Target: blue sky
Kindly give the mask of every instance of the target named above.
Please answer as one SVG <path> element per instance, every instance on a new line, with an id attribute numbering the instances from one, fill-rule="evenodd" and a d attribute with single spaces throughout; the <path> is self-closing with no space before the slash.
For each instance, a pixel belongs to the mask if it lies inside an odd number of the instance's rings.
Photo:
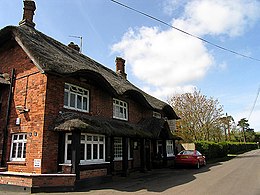
<path id="1" fill-rule="evenodd" d="M 260 62 L 235 55 L 212 46 L 201 41 L 183 34 L 169 27 L 120 6 L 109 0 L 36 0 L 36 10 L 34 21 L 38 30 L 65 44 L 72 41 L 80 45 L 80 40 L 69 36 L 83 36 L 83 53 L 114 70 L 115 66 L 114 60 L 117 55 L 126 59 L 126 70 L 129 80 L 143 90 L 165 101 L 174 94 L 189 92 L 196 88 L 209 97 L 217 98 L 224 108 L 224 112 L 233 116 L 236 122 L 242 118 L 248 118 L 260 85 Z M 224 47 L 254 58 L 260 58 L 260 0 L 254 0 L 123 0 L 119 1 L 124 4 L 151 15 L 169 24 Z M 17 25 L 22 18 L 23 6 L 22 0 L 0 0 L 0 28 L 10 25 Z M 250 127 L 260 132 L 260 108 L 259 97 L 249 120 Z"/>

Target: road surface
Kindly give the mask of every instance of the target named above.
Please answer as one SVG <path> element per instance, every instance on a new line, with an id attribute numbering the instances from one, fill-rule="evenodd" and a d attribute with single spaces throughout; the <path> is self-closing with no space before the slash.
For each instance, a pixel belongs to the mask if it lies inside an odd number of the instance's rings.
<path id="1" fill-rule="evenodd" d="M 114 181 L 83 190 L 81 192 L 59 193 L 52 193 L 52 195 L 71 194 L 79 195 L 88 194 L 94 195 L 135 194 L 151 194 L 182 195 L 260 195 L 260 149 L 254 150 L 238 156 L 229 161 L 208 165 L 199 169 L 182 168 L 176 169 L 164 169 L 156 170 L 146 173 L 132 173 L 129 178 L 117 177 L 113 177 Z"/>

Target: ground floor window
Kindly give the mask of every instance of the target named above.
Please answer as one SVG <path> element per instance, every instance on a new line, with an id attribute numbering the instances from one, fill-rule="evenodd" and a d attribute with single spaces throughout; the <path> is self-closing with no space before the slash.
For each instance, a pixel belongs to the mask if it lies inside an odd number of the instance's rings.
<path id="1" fill-rule="evenodd" d="M 114 140 L 114 160 L 122 160 L 123 154 L 122 138 L 123 137 L 115 137 Z M 128 140 L 128 159 L 134 158 L 133 157 L 133 155 L 131 151 L 132 151 L 132 145 L 130 140 Z M 129 139 L 128 137 L 127 139 Z"/>
<path id="2" fill-rule="evenodd" d="M 25 161 L 26 156 L 26 152 L 27 134 L 25 133 L 19 133 L 17 134 L 13 134 L 12 137 L 11 150 L 10 157 L 10 161 Z"/>
<path id="3" fill-rule="evenodd" d="M 81 133 L 80 148 L 80 163 L 84 164 L 87 163 L 95 163 L 104 162 L 105 160 L 105 136 L 103 135 Z M 71 133 L 67 133 L 65 137 L 65 163 L 71 163 L 71 149 L 72 139 L 72 135 Z"/>
<path id="4" fill-rule="evenodd" d="M 123 149 L 122 146 L 122 138 L 120 137 L 115 137 L 114 140 L 114 159 L 117 160 L 122 160 Z"/>
<path id="5" fill-rule="evenodd" d="M 166 149 L 167 157 L 172 156 L 174 156 L 174 149 L 173 140 L 166 140 Z"/>

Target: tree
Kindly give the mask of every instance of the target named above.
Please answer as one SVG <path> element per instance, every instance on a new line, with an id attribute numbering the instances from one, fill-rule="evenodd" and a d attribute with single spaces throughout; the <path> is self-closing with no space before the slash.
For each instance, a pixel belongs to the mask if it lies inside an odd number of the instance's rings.
<path id="1" fill-rule="evenodd" d="M 220 120 L 223 115 L 223 107 L 219 104 L 218 100 L 213 99 L 212 97 L 208 98 L 199 91 L 196 90 L 192 93 L 187 93 L 178 95 L 171 97 L 168 101 L 173 107 L 177 114 L 181 118 L 178 122 L 176 134 L 182 137 L 186 141 L 192 142 L 193 141 L 207 140 L 208 141 L 219 141 L 223 139 L 223 131 L 221 127 L 221 120 Z"/>
<path id="2" fill-rule="evenodd" d="M 245 144 L 246 142 L 246 137 L 245 132 L 249 127 L 248 120 L 245 119 L 247 118 L 243 118 L 239 121 L 238 122 L 237 126 L 241 127 L 244 141 Z"/>
<path id="3" fill-rule="evenodd" d="M 220 118 L 220 122 L 222 123 L 222 126 L 224 130 L 225 136 L 225 140 L 226 140 L 230 141 L 231 139 L 231 129 L 234 124 L 234 120 L 232 116 L 231 116 L 226 113 L 226 115 L 224 117 Z"/>

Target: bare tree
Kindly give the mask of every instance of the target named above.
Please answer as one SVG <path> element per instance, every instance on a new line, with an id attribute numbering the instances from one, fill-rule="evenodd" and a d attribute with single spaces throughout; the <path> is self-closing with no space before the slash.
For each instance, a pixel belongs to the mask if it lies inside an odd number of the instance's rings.
<path id="1" fill-rule="evenodd" d="M 208 98 L 199 91 L 196 90 L 192 93 L 187 93 L 171 97 L 168 101 L 172 106 L 177 113 L 181 118 L 177 125 L 177 134 L 182 137 L 186 141 L 197 141 L 201 140 L 214 141 L 220 141 L 223 137 L 223 131 L 221 127 L 221 122 L 220 120 L 223 115 L 223 107 L 219 104 L 218 100 L 213 99 L 212 97 Z"/>

